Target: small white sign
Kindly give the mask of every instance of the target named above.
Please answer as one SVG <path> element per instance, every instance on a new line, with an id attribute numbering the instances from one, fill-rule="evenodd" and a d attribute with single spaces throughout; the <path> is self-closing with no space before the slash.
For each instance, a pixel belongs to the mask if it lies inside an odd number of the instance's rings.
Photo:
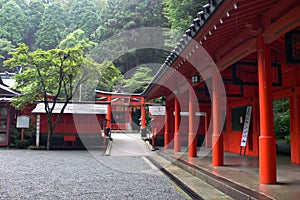
<path id="1" fill-rule="evenodd" d="M 241 145 L 241 147 L 245 147 L 247 142 L 248 132 L 249 134 L 250 123 L 251 117 L 252 107 L 250 106 L 248 106 L 246 112 L 244 124 L 242 136 L 241 143 L 240 147 Z"/>
<path id="2" fill-rule="evenodd" d="M 16 127 L 19 128 L 29 128 L 29 116 L 24 115 L 22 116 L 18 116 L 17 119 L 17 123 Z"/>
<path id="3" fill-rule="evenodd" d="M 151 115 L 156 116 L 164 116 L 165 114 L 165 106 L 149 106 L 149 113 L 150 111 Z"/>
<path id="4" fill-rule="evenodd" d="M 206 116 L 206 113 L 204 112 L 197 112 L 196 111 L 195 116 L 199 116 L 202 117 Z M 189 112 L 180 112 L 180 116 L 189 116 Z M 175 115 L 175 112 L 172 114 Z"/>

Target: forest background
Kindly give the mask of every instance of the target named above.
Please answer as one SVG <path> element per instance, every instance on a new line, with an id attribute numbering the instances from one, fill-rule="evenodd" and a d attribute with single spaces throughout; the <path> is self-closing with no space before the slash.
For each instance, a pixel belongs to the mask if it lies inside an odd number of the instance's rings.
<path id="1" fill-rule="evenodd" d="M 155 1 L 149 0 L 29 0 L 0 0 L 0 71 L 9 71 L 13 70 L 3 66 L 3 61 L 9 58 L 9 52 L 14 51 L 19 43 L 24 43 L 33 51 L 40 48 L 44 50 L 59 48 L 71 47 L 77 44 L 89 44 L 89 48 L 97 49 L 97 45 L 115 35 L 122 32 L 139 28 L 148 27 L 159 27 L 166 30 L 165 36 L 161 42 L 166 46 L 173 46 L 177 39 L 174 33 L 183 33 L 187 26 L 193 19 L 206 1 L 159 0 Z M 163 52 L 153 49 L 133 50 L 128 53 L 113 60 L 104 60 L 99 57 L 99 52 L 89 52 L 90 56 L 97 62 L 101 64 L 111 62 L 111 69 L 113 76 L 103 77 L 100 81 L 106 84 L 99 84 L 97 89 L 101 90 L 112 91 L 116 81 L 121 81 L 124 89 L 131 92 L 141 92 L 145 86 L 145 82 L 150 81 L 159 66 L 143 66 L 143 64 L 150 63 L 162 63 L 170 52 Z M 122 75 L 139 65 L 139 71 L 134 71 L 130 74 L 139 73 L 139 76 L 127 77 L 129 80 L 119 77 L 121 72 Z"/>

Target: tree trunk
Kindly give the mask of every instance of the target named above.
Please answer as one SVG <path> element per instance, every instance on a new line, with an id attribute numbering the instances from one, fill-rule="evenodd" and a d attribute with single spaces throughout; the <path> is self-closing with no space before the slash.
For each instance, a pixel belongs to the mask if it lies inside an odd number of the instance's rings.
<path id="1" fill-rule="evenodd" d="M 50 150 L 51 148 L 52 134 L 53 130 L 49 127 L 48 129 L 47 142 L 47 150 Z"/>

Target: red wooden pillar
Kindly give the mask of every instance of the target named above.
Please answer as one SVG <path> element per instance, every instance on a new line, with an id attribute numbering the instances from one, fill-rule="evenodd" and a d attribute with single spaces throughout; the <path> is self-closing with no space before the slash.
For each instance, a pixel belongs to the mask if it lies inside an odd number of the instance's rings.
<path id="1" fill-rule="evenodd" d="M 145 101 L 144 97 L 141 97 L 141 131 L 143 136 L 143 133 L 146 134 L 146 114 Z"/>
<path id="2" fill-rule="evenodd" d="M 197 155 L 197 134 L 195 128 L 195 116 L 196 118 L 195 111 L 195 106 L 199 106 L 198 105 L 198 103 L 196 101 L 194 96 L 195 96 L 193 88 L 189 88 L 189 126 L 188 145 L 188 156 L 191 157 L 196 157 Z M 195 104 L 197 103 L 197 105 Z"/>
<path id="3" fill-rule="evenodd" d="M 300 122 L 300 98 L 299 94 L 298 94 L 294 92 L 293 96 L 291 97 L 290 104 L 291 125 L 290 130 L 291 130 L 290 137 L 291 158 L 291 162 L 296 164 L 300 164 Z"/>
<path id="4" fill-rule="evenodd" d="M 272 98 L 271 71 L 270 50 L 269 45 L 264 43 L 263 37 L 258 37 L 257 40 L 258 67 L 258 78 L 259 100 L 260 126 L 259 149 L 259 163 L 260 183 L 268 184 L 272 184 L 276 183 L 276 140 L 274 136 L 274 130 L 273 111 Z"/>
<path id="5" fill-rule="evenodd" d="M 111 96 L 109 96 L 108 99 L 107 116 L 106 114 L 107 122 L 106 126 L 109 128 L 111 128 L 111 105 L 112 107 L 111 102 Z"/>
<path id="6" fill-rule="evenodd" d="M 168 102 L 166 101 L 165 119 L 165 123 L 164 138 L 164 147 L 165 149 L 169 149 L 170 147 L 169 142 L 170 144 L 170 132 L 169 127 L 170 119 L 169 121 L 170 113 L 168 107 Z"/>
<path id="7" fill-rule="evenodd" d="M 180 136 L 178 131 L 179 129 L 179 117 L 180 119 L 179 104 L 178 100 L 175 96 L 175 103 L 174 107 L 175 115 L 175 119 L 174 136 L 174 153 L 181 151 Z"/>
<path id="8" fill-rule="evenodd" d="M 108 103 L 107 107 L 106 122 L 106 127 L 104 127 L 104 139 L 103 143 L 104 141 L 104 146 L 108 145 L 107 144 L 106 138 L 107 134 L 107 129 L 105 128 L 109 128 L 110 130 L 110 132 L 111 133 L 111 113 L 112 109 L 110 108 L 112 108 L 111 101 L 111 96 L 108 96 L 107 99 Z M 111 134 L 110 135 L 110 139 L 111 138 Z"/>
<path id="9" fill-rule="evenodd" d="M 221 82 L 219 72 L 217 68 L 213 68 L 212 71 L 212 101 L 212 122 L 213 126 L 212 137 L 212 166 L 222 166 L 224 163 L 224 153 L 223 142 L 222 129 L 221 131 L 222 125 L 222 105 L 220 105 L 220 96 L 221 96 L 220 92 Z"/>

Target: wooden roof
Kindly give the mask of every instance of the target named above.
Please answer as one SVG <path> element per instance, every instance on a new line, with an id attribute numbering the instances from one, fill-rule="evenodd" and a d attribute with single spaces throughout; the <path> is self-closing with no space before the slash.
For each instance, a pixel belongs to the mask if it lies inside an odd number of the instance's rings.
<path id="1" fill-rule="evenodd" d="M 176 85 L 179 87 L 191 79 L 191 76 L 200 72 L 204 78 L 209 78 L 210 70 L 209 65 L 215 64 L 221 72 L 228 67 L 237 62 L 256 52 L 256 38 L 260 36 L 264 37 L 265 42 L 271 44 L 271 50 L 283 55 L 284 35 L 291 30 L 295 29 L 300 26 L 300 0 L 211 0 L 209 4 L 205 5 L 198 13 L 197 18 L 194 19 L 193 23 L 187 30 L 158 72 L 143 94 L 146 99 L 152 99 L 162 96 L 166 96 L 171 93 L 170 86 Z"/>

